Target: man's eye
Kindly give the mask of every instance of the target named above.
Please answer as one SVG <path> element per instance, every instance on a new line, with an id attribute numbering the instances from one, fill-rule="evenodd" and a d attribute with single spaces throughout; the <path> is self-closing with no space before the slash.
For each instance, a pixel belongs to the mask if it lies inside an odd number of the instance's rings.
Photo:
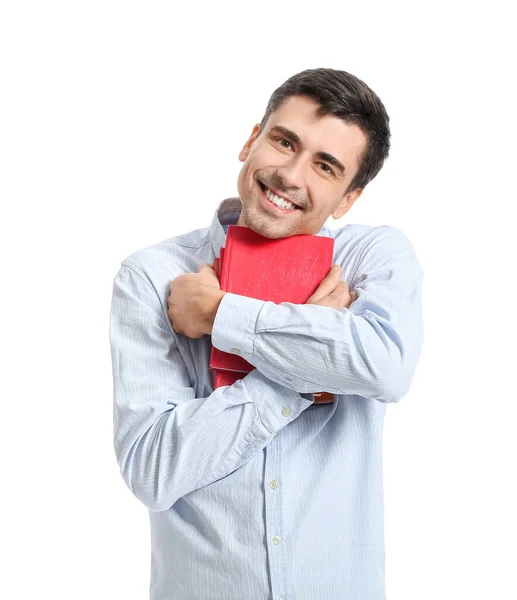
<path id="1" fill-rule="evenodd" d="M 333 170 L 330 168 L 328 164 L 324 163 L 320 163 L 322 169 L 325 173 L 329 174 L 333 174 Z"/>
<path id="2" fill-rule="evenodd" d="M 283 138 L 277 138 L 277 142 L 281 143 L 279 144 L 288 149 L 289 149 L 292 147 L 291 143 L 287 140 Z"/>

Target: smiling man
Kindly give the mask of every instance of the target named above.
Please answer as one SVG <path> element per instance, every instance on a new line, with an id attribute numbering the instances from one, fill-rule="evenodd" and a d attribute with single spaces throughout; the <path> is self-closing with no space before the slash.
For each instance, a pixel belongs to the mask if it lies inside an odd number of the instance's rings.
<path id="1" fill-rule="evenodd" d="M 361 187 L 346 191 L 359 167 L 360 161 L 367 147 L 367 136 L 360 127 L 352 122 L 346 122 L 330 114 L 322 116 L 318 113 L 320 106 L 318 102 L 307 96 L 296 95 L 286 98 L 261 126 L 257 124 L 239 156 L 240 160 L 245 162 L 238 179 L 238 189 L 242 204 L 242 211 L 237 225 L 248 226 L 267 238 L 281 238 L 297 234 L 317 234 L 331 213 L 336 220 L 347 212 L 362 192 Z"/>
<path id="2" fill-rule="evenodd" d="M 239 198 L 221 202 L 209 227 L 173 238 L 127 257 L 115 278 L 110 329 L 115 397 L 115 451 L 125 482 L 150 511 L 152 542 L 151 599 L 220 600 L 385 600 L 382 470 L 382 430 L 386 404 L 400 400 L 408 391 L 422 348 L 421 288 L 423 273 L 413 247 L 402 232 L 392 227 L 349 224 L 333 231 L 326 227 L 326 219 L 343 217 L 382 167 L 389 150 L 389 120 L 382 102 L 366 84 L 347 72 L 315 68 L 292 76 L 273 93 L 260 124 L 256 124 L 238 156 L 243 163 L 238 179 Z M 305 305 L 274 304 L 221 291 L 213 264 L 225 242 L 227 224 L 245 225 L 270 240 L 304 233 L 335 238 L 334 267 Z M 208 368 L 211 346 L 241 355 L 257 368 L 235 384 L 214 389 Z M 312 394 L 324 390 L 336 396 L 332 404 L 317 405 Z"/>

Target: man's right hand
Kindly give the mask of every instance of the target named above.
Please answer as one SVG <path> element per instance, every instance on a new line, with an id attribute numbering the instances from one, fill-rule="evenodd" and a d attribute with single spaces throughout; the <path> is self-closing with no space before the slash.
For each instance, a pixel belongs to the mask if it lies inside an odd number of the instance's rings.
<path id="1" fill-rule="evenodd" d="M 329 272 L 313 295 L 307 300 L 306 304 L 313 304 L 323 306 L 328 306 L 338 310 L 344 307 L 348 309 L 352 302 L 357 299 L 357 293 L 349 291 L 348 283 L 341 281 L 341 268 L 336 264 Z M 334 271 L 334 267 L 338 268 Z"/>

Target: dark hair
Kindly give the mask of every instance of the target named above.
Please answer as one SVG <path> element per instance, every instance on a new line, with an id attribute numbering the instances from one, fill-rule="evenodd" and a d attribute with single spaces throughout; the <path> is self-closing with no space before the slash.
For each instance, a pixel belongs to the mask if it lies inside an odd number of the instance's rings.
<path id="1" fill-rule="evenodd" d="M 305 70 L 291 77 L 275 90 L 270 98 L 259 128 L 263 129 L 271 113 L 275 111 L 286 98 L 297 95 L 304 95 L 310 97 L 319 103 L 320 107 L 317 112 L 320 117 L 329 114 L 341 119 L 348 123 L 358 125 L 367 137 L 367 147 L 360 160 L 358 172 L 348 187 L 347 192 L 359 188 L 363 188 L 377 175 L 389 153 L 390 143 L 389 117 L 384 106 L 378 96 L 360 79 L 344 71 L 323 68 Z"/>

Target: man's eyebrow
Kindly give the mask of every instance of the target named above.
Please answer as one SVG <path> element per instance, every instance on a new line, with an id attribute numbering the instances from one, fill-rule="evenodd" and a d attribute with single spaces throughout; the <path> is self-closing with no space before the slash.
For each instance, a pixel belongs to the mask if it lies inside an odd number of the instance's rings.
<path id="1" fill-rule="evenodd" d="M 283 126 L 279 125 L 273 125 L 270 131 L 272 132 L 276 132 L 280 133 L 285 136 L 288 140 L 294 143 L 300 143 L 301 141 L 299 136 L 294 132 Z"/>
<path id="2" fill-rule="evenodd" d="M 279 125 L 275 125 L 271 127 L 270 132 L 275 132 L 280 133 L 293 143 L 300 143 L 301 141 L 300 137 L 294 132 L 283 126 Z M 344 165 L 334 156 L 326 152 L 318 152 L 316 155 L 324 161 L 332 165 L 342 172 L 342 174 L 346 174 L 346 170 Z"/>

